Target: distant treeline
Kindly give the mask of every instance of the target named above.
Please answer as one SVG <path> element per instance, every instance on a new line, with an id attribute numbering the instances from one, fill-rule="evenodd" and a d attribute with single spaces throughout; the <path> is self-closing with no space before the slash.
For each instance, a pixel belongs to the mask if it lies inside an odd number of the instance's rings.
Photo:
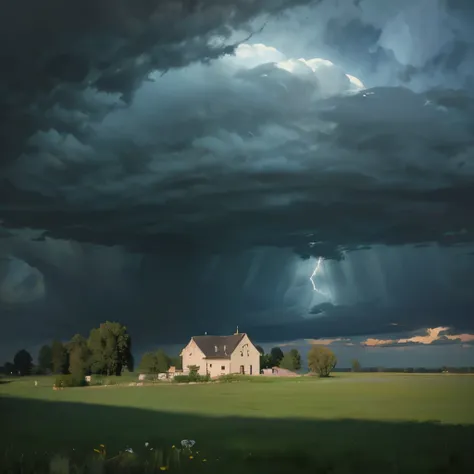
<path id="1" fill-rule="evenodd" d="M 280 367 L 292 371 L 299 371 L 302 367 L 302 357 L 297 349 L 293 349 L 284 353 L 280 347 L 272 347 L 269 353 L 265 353 L 262 347 L 257 345 L 256 347 L 260 354 L 260 369 L 266 369 L 274 367 Z"/>
<path id="2" fill-rule="evenodd" d="M 39 350 L 37 366 L 33 364 L 33 357 L 24 348 L 16 353 L 13 362 L 7 362 L 0 369 L 0 373 L 11 375 L 48 374 L 70 374 L 78 381 L 91 374 L 108 375 L 119 375 L 125 370 L 132 372 L 135 364 L 131 349 L 132 343 L 131 338 L 126 327 L 120 323 L 108 321 L 91 330 L 87 339 L 78 333 L 66 343 L 55 340 L 51 345 L 45 345 Z M 474 367 L 452 367 L 444 366 L 437 368 L 413 367 L 388 368 L 382 367 L 363 367 L 358 359 L 352 359 L 351 368 L 335 368 L 337 360 L 335 354 L 327 347 L 323 354 L 313 354 L 313 358 L 328 357 L 333 361 L 330 365 L 332 370 L 336 372 L 387 373 L 474 373 Z M 256 347 L 260 354 L 260 369 L 278 367 L 297 372 L 304 371 L 303 357 L 296 348 L 284 353 L 280 347 L 273 347 L 267 354 L 260 345 Z M 168 355 L 162 350 L 144 353 L 139 365 L 139 370 L 149 374 L 167 372 L 171 366 L 182 370 L 181 357 Z M 309 357 L 313 352 L 309 352 L 307 365 L 310 369 L 317 363 Z"/>
<path id="3" fill-rule="evenodd" d="M 448 367 L 444 366 L 439 368 L 429 368 L 419 367 L 415 368 L 411 367 L 403 368 L 395 368 L 373 367 L 362 367 L 357 370 L 353 370 L 352 368 L 335 368 L 333 372 L 351 372 L 374 373 L 378 372 L 381 373 L 474 373 L 474 367 Z"/>
<path id="4" fill-rule="evenodd" d="M 34 366 L 31 354 L 24 349 L 19 350 L 14 357 L 13 362 L 6 362 L 3 368 L 4 373 L 22 376 L 33 374 L 71 374 L 75 380 L 79 381 L 83 380 L 85 375 L 93 374 L 112 375 L 120 375 L 125 368 L 133 372 L 134 361 L 131 351 L 131 338 L 126 327 L 119 323 L 106 321 L 97 328 L 92 328 L 87 339 L 79 334 L 74 335 L 71 340 L 65 343 L 55 340 L 49 345 L 44 345 L 40 350 L 37 358 L 39 363 Z"/>
<path id="5" fill-rule="evenodd" d="M 124 370 L 134 372 L 134 360 L 131 349 L 132 345 L 131 337 L 126 327 L 120 323 L 106 321 L 97 328 L 92 328 L 87 338 L 79 334 L 75 335 L 67 342 L 55 340 L 50 344 L 46 344 L 41 347 L 37 356 L 37 364 L 33 364 L 33 357 L 27 350 L 21 349 L 16 353 L 12 362 L 7 362 L 0 369 L 0 373 L 19 376 L 32 375 L 44 375 L 53 374 L 70 376 L 72 385 L 82 383 L 86 375 L 111 375 L 120 376 Z M 171 365 L 181 369 L 181 358 L 169 356 L 161 350 L 144 354 L 139 368 L 149 373 L 157 373 L 167 371 Z"/>

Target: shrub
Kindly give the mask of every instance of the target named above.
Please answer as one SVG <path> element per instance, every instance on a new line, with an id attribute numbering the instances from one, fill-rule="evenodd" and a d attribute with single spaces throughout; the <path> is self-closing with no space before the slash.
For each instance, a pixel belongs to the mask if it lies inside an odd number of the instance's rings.
<path id="1" fill-rule="evenodd" d="M 262 377 L 250 375 L 231 374 L 227 374 L 219 377 L 217 382 L 228 383 L 236 382 L 243 383 L 241 382 L 256 383 L 275 383 L 282 380 L 278 377 Z"/>
<path id="2" fill-rule="evenodd" d="M 91 374 L 90 385 L 94 386 L 103 385 L 104 385 L 104 376 L 102 375 L 93 374 L 92 376 Z"/>
<path id="3" fill-rule="evenodd" d="M 93 386 L 112 385 L 116 385 L 120 382 L 117 376 L 107 376 L 99 374 L 94 374 L 92 375 L 91 376 L 91 380 L 89 385 Z"/>
<path id="4" fill-rule="evenodd" d="M 55 379 L 55 386 L 59 388 L 60 387 L 64 388 L 69 387 L 76 387 L 85 386 L 87 385 L 86 381 L 82 378 L 77 378 L 70 374 L 65 375 L 61 374 L 62 375 L 57 375 Z"/>
<path id="5" fill-rule="evenodd" d="M 240 375 L 232 374 L 228 374 L 220 376 L 218 380 L 221 382 L 227 383 L 240 381 L 241 379 L 242 378 L 238 376 Z"/>
<path id="6" fill-rule="evenodd" d="M 313 345 L 308 355 L 308 365 L 311 371 L 319 375 L 319 377 L 328 377 L 333 369 L 336 367 L 337 359 L 335 355 L 328 347 L 320 345 Z"/>
<path id="7" fill-rule="evenodd" d="M 33 366 L 33 367 L 31 370 L 31 375 L 47 375 L 48 373 L 48 371 L 41 368 L 42 367 L 37 366 Z"/>
<path id="8" fill-rule="evenodd" d="M 199 381 L 200 377 L 199 372 L 198 374 L 197 370 L 190 370 L 188 377 L 190 382 L 195 382 Z"/>
<path id="9" fill-rule="evenodd" d="M 199 368 L 201 367 L 194 365 L 190 365 L 192 366 L 188 366 L 189 371 L 189 375 L 190 381 L 197 381 L 197 380 L 199 377 Z"/>
<path id="10" fill-rule="evenodd" d="M 190 382 L 190 378 L 189 375 L 176 375 L 173 380 L 174 382 L 179 383 L 188 383 Z"/>
<path id="11" fill-rule="evenodd" d="M 155 374 L 146 374 L 143 380 L 139 380 L 142 382 L 149 382 L 156 383 L 165 381 L 168 379 L 163 379 L 159 377 L 163 374 L 157 374 L 159 373 Z"/>
<path id="12" fill-rule="evenodd" d="M 209 375 L 208 374 L 203 376 L 198 374 L 193 373 L 188 375 L 178 375 L 174 377 L 173 381 L 177 383 L 181 383 L 200 382 L 208 382 L 211 380 Z"/>

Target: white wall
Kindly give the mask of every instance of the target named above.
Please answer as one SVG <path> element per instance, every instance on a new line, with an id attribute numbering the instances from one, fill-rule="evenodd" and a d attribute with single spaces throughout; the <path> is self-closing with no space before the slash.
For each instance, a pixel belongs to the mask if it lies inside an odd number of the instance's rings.
<path id="1" fill-rule="evenodd" d="M 188 366 L 194 365 L 199 366 L 199 371 L 197 372 L 201 375 L 206 375 L 206 362 L 204 358 L 204 355 L 195 342 L 192 339 L 188 344 L 183 350 L 181 354 L 182 358 L 183 371 L 186 372 L 188 371 Z"/>
<path id="2" fill-rule="evenodd" d="M 205 361 L 209 373 L 211 377 L 216 377 L 230 373 L 230 359 L 209 359 Z"/>
<path id="3" fill-rule="evenodd" d="M 244 366 L 244 373 L 247 375 L 260 375 L 260 355 L 258 351 L 250 340 L 246 334 L 231 356 L 230 367 L 230 373 L 240 373 L 241 366 Z"/>

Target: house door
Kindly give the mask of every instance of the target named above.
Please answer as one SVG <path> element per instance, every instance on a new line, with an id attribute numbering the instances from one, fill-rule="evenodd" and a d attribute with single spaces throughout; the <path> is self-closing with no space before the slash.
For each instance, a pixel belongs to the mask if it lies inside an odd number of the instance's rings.
<path id="1" fill-rule="evenodd" d="M 253 373 L 252 365 L 250 365 L 249 370 L 249 374 L 252 375 Z"/>
<path id="2" fill-rule="evenodd" d="M 240 367 L 240 374 L 244 374 L 245 372 L 244 367 L 242 364 Z"/>

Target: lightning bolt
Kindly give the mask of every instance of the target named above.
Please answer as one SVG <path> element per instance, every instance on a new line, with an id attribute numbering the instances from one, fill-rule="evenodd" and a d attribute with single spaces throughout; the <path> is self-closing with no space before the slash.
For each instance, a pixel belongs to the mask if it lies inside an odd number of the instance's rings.
<path id="1" fill-rule="evenodd" d="M 311 275 L 309 278 L 313 288 L 313 290 L 322 295 L 328 298 L 329 296 L 327 293 L 317 288 L 313 278 L 319 273 L 317 272 L 323 271 L 322 264 L 323 260 L 322 257 L 319 257 L 316 266 Z"/>

